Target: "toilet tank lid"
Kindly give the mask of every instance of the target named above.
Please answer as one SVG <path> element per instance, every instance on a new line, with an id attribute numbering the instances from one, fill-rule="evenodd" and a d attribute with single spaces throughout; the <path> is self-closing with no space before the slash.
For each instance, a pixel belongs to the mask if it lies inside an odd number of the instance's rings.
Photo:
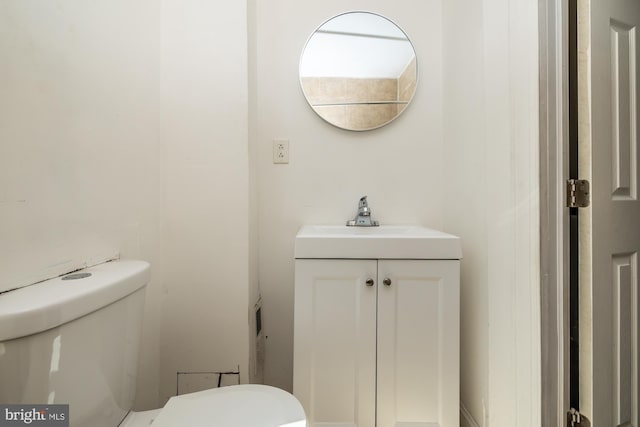
<path id="1" fill-rule="evenodd" d="M 97 310 L 123 298 L 146 285 L 150 277 L 150 265 L 147 261 L 127 260 L 115 260 L 74 272 L 72 274 L 91 273 L 91 276 L 75 280 L 62 280 L 69 275 L 64 275 L 15 290 L 0 294 L 0 342 L 35 334 L 61 325 Z"/>

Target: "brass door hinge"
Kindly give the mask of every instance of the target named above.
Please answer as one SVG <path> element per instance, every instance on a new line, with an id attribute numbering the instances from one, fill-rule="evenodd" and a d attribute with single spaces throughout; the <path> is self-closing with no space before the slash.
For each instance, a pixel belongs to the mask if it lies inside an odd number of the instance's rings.
<path id="1" fill-rule="evenodd" d="M 567 182 L 567 207 L 575 208 L 579 208 L 588 207 L 590 204 L 590 186 L 589 181 L 585 180 L 569 179 Z"/>
<path id="2" fill-rule="evenodd" d="M 586 417 L 573 408 L 572 407 L 568 413 L 567 411 L 567 427 L 590 427 L 591 424 L 587 417 Z"/>

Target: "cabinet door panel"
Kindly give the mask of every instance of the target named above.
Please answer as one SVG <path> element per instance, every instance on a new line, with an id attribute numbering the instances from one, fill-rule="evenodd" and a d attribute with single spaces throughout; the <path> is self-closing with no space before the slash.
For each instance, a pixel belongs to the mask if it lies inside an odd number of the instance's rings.
<path id="1" fill-rule="evenodd" d="M 366 286 L 366 279 L 376 279 L 377 262 L 372 260 L 296 260 L 295 269 L 294 378 L 294 395 L 302 402 L 311 426 L 352 427 L 373 427 L 375 419 L 376 286 Z"/>
<path id="2" fill-rule="evenodd" d="M 377 370 L 377 427 L 459 427 L 459 282 L 458 261 L 441 260 L 385 260 L 379 262 Z M 390 287 L 382 284 L 385 278 L 391 279 Z"/>

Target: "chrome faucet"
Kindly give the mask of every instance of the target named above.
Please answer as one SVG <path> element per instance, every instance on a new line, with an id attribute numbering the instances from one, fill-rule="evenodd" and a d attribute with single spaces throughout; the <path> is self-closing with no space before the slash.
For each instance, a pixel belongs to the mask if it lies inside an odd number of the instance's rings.
<path id="1" fill-rule="evenodd" d="M 346 226 L 357 226 L 366 227 L 375 226 L 379 226 L 379 222 L 371 219 L 371 211 L 368 205 L 367 196 L 362 196 L 359 201 L 357 214 L 354 219 L 347 221 Z"/>

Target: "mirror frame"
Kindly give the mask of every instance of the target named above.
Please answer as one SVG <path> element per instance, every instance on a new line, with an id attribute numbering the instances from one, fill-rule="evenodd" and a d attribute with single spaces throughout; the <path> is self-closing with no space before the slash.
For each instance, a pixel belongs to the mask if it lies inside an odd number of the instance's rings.
<path id="1" fill-rule="evenodd" d="M 298 74 L 300 87 L 305 100 L 314 113 L 324 121 L 333 126 L 343 130 L 358 132 L 363 132 L 378 129 L 387 125 L 393 122 L 402 115 L 412 102 L 417 92 L 419 81 L 419 68 L 417 51 L 411 39 L 404 29 L 397 24 L 396 22 L 381 14 L 374 12 L 362 10 L 354 10 L 340 13 L 325 20 L 318 26 L 313 31 L 307 39 L 300 55 Z M 358 13 L 373 15 L 383 19 L 394 25 L 399 31 L 403 33 L 414 52 L 415 70 L 415 83 L 412 93 L 402 111 L 398 112 L 389 120 L 374 126 L 360 129 L 356 128 L 348 128 L 332 122 L 319 113 L 314 106 L 307 95 L 303 82 L 303 77 L 301 72 L 306 49 L 314 36 L 318 33 L 321 28 L 331 21 L 341 16 Z"/>

